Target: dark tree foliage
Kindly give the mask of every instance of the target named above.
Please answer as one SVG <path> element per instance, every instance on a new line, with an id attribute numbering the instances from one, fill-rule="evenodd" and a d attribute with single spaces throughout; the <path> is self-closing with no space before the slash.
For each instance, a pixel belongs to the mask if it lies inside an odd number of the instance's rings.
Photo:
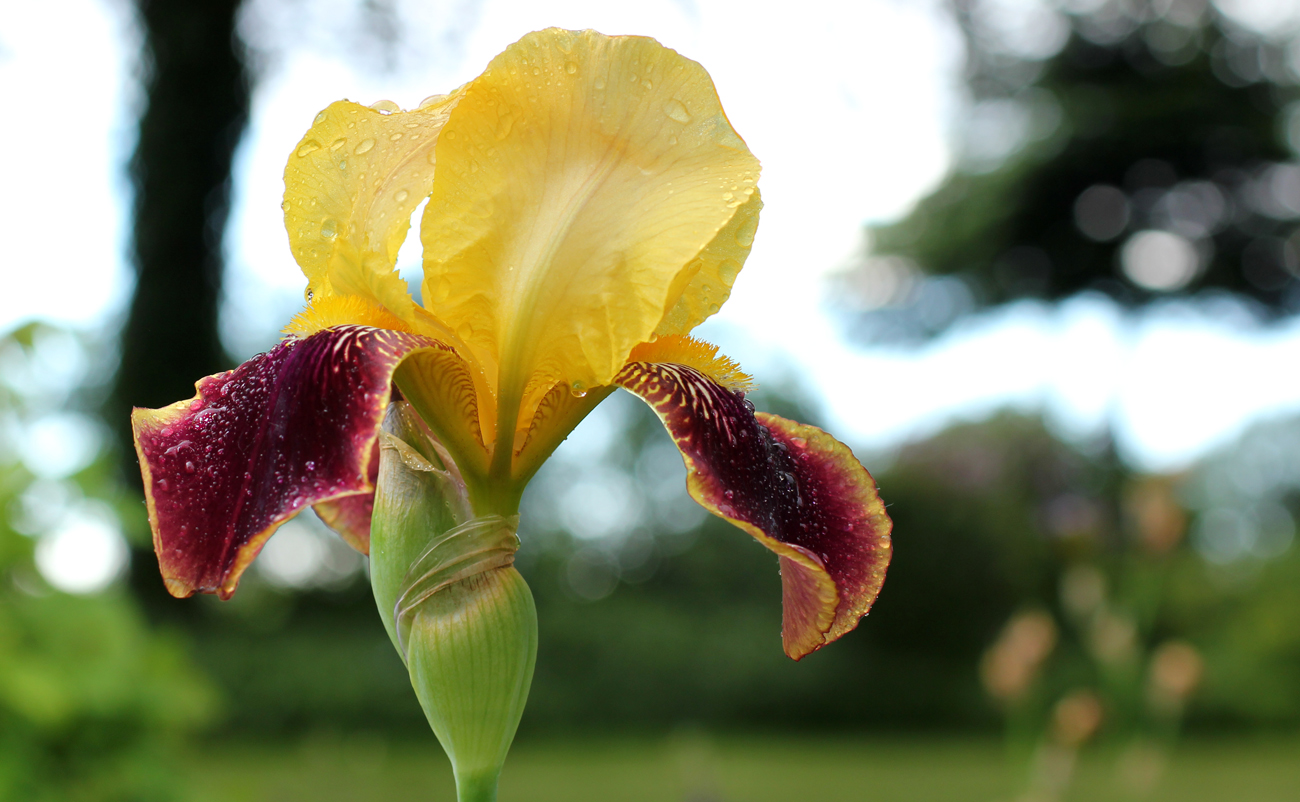
<path id="1" fill-rule="evenodd" d="M 139 483 L 127 420 L 131 406 L 158 407 L 192 395 L 195 380 L 230 366 L 218 334 L 218 309 L 222 278 L 221 242 L 229 205 L 232 155 L 248 116 L 249 84 L 234 31 L 239 0 L 138 0 L 148 60 L 147 104 L 140 122 L 138 145 L 130 166 L 136 192 L 133 245 L 137 284 L 121 339 L 121 363 L 107 414 L 122 436 L 125 474 Z"/>
<path id="2" fill-rule="evenodd" d="M 872 256 L 847 278 L 862 311 L 860 333 L 868 337 L 911 336 L 939 331 L 962 311 L 1028 297 L 1055 300 L 1096 289 L 1127 305 L 1214 289 L 1249 298 L 1276 314 L 1300 308 L 1300 239 L 1294 235 L 1300 211 L 1300 166 L 1291 163 L 1285 128 L 1297 77 L 1285 66 L 1285 42 L 1264 40 L 1196 2 L 1109 2 L 1093 13 L 1066 16 L 1071 31 L 1058 53 L 1042 61 L 1008 54 L 980 28 L 980 0 L 960 0 L 955 6 L 969 49 L 967 81 L 974 102 L 971 116 L 958 132 L 967 155 L 944 183 L 901 222 L 870 231 Z M 981 137 L 1020 135 L 1020 143 L 992 160 Z"/>

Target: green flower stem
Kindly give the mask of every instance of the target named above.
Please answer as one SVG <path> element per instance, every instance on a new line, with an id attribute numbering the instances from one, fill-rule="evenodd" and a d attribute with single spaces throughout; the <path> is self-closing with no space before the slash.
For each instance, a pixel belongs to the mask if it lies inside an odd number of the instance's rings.
<path id="1" fill-rule="evenodd" d="M 432 728 L 453 764 L 460 802 L 490 802 L 496 799 L 497 780 L 524 708 L 533 673 L 537 644 L 537 618 L 531 592 L 513 564 L 518 516 L 476 515 L 459 472 L 405 403 L 395 403 L 385 423 L 371 535 L 371 578 L 375 597 L 389 635 L 408 668 L 414 688 Z"/>

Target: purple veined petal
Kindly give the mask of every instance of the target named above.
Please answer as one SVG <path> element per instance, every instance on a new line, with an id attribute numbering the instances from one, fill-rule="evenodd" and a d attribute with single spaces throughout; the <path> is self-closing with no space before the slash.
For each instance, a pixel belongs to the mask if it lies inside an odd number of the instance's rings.
<path id="1" fill-rule="evenodd" d="M 331 503 L 339 514 L 356 515 L 357 494 L 373 494 L 372 464 L 377 431 L 390 399 L 393 373 L 406 356 L 427 349 L 450 350 L 445 344 L 417 335 L 359 325 L 326 329 L 303 339 L 289 339 L 231 371 L 201 379 L 195 397 L 157 410 L 135 409 L 132 420 L 156 550 L 166 587 L 179 598 L 202 592 L 231 597 L 243 572 L 275 528 L 309 505 Z"/>
<path id="2" fill-rule="evenodd" d="M 681 364 L 636 361 L 628 363 L 615 382 L 641 397 L 655 410 L 681 451 L 688 470 L 688 491 L 704 508 L 742 528 L 779 556 L 783 590 L 783 642 L 786 653 L 797 660 L 851 631 L 870 608 L 882 586 L 892 550 L 890 521 L 872 478 L 846 446 L 818 428 L 755 411 L 742 394 L 709 377 L 703 370 Z"/>

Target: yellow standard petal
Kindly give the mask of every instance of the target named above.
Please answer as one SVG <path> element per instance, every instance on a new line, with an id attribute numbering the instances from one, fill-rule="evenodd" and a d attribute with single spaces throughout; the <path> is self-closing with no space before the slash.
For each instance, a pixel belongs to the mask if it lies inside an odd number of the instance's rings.
<path id="1" fill-rule="evenodd" d="M 413 303 L 405 283 L 394 270 L 398 250 L 406 237 L 412 212 L 428 194 L 433 183 L 435 148 L 438 135 L 460 95 L 454 93 L 412 111 L 387 113 L 346 101 L 335 102 L 321 112 L 289 158 L 285 173 L 284 214 L 292 251 L 308 280 L 309 299 L 351 294 L 383 307 L 402 320 L 414 322 Z"/>
<path id="2" fill-rule="evenodd" d="M 733 276 L 748 248 L 728 245 L 722 259 L 711 256 L 722 231 L 736 244 L 750 236 L 733 232 L 757 213 L 758 162 L 727 121 L 710 78 L 701 66 L 650 39 L 553 30 L 528 35 L 492 62 L 484 74 L 466 87 L 437 144 L 438 173 L 422 225 L 425 260 L 424 298 L 431 311 L 459 335 L 483 366 L 494 366 L 504 425 L 514 423 L 513 410 L 523 408 L 522 422 L 557 381 L 581 391 L 610 384 L 635 346 L 650 339 L 702 270 L 696 260 L 737 263 L 717 270 Z M 693 309 L 680 315 L 683 322 L 699 317 Z"/>

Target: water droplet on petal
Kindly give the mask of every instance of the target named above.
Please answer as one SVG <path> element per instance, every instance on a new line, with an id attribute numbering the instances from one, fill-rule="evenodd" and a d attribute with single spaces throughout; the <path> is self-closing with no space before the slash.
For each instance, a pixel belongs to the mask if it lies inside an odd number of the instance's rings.
<path id="1" fill-rule="evenodd" d="M 187 461 L 184 466 L 184 470 L 188 473 L 192 474 L 196 472 L 196 468 L 195 464 L 191 461 Z"/>
<path id="2" fill-rule="evenodd" d="M 664 111 L 667 116 L 680 123 L 687 123 L 691 121 L 691 116 L 685 105 L 680 101 L 676 99 L 671 99 L 665 104 Z"/>
<path id="3" fill-rule="evenodd" d="M 168 481 L 164 478 L 158 480 L 156 484 L 157 489 L 164 492 L 168 490 Z"/>
<path id="4" fill-rule="evenodd" d="M 718 267 L 718 274 L 724 283 L 728 285 L 732 284 L 737 276 L 741 269 L 741 265 L 738 261 L 731 259 L 725 259 Z"/>
<path id="5" fill-rule="evenodd" d="M 323 122 L 326 118 L 326 111 L 323 110 L 315 116 L 313 124 L 319 124 Z"/>
<path id="6" fill-rule="evenodd" d="M 433 296 L 434 301 L 440 303 L 445 301 L 449 296 L 452 285 L 450 279 L 443 275 L 438 281 Z"/>
<path id="7" fill-rule="evenodd" d="M 320 148 L 319 142 L 312 140 L 307 140 L 300 145 L 296 152 L 297 157 L 304 157 Z"/>
<path id="8" fill-rule="evenodd" d="M 331 218 L 326 218 L 321 225 L 321 236 L 327 239 L 332 239 L 337 236 L 337 222 Z"/>
<path id="9" fill-rule="evenodd" d="M 395 194 L 395 198 L 396 202 L 401 203 L 405 201 L 409 196 L 409 191 L 402 189 L 404 190 L 398 190 Z"/>
<path id="10" fill-rule="evenodd" d="M 641 86 L 645 89 L 650 91 L 653 87 L 652 83 L 648 78 L 641 81 Z"/>
<path id="11" fill-rule="evenodd" d="M 370 108 L 385 114 L 389 114 L 401 111 L 401 106 L 390 100 L 380 100 L 370 105 Z"/>
<path id="12" fill-rule="evenodd" d="M 571 383 L 571 393 L 576 397 L 584 397 L 587 393 L 584 383 L 580 381 L 575 381 Z"/>
<path id="13" fill-rule="evenodd" d="M 457 327 L 456 332 L 458 336 L 463 340 L 467 340 L 473 335 L 473 327 L 467 322 L 463 322 Z"/>
<path id="14" fill-rule="evenodd" d="M 360 142 L 354 150 L 355 155 L 361 155 L 371 150 L 375 144 L 375 140 L 372 138 L 367 138 Z"/>
<path id="15" fill-rule="evenodd" d="M 398 132 L 390 135 L 390 141 L 396 142 L 400 140 L 405 134 Z"/>
<path id="16" fill-rule="evenodd" d="M 422 100 L 417 108 L 425 109 L 441 102 L 446 99 L 447 95 L 445 94 L 435 94 L 427 97 Z"/>
<path id="17" fill-rule="evenodd" d="M 576 63 L 572 62 L 567 62 L 565 68 L 566 72 L 570 75 L 576 74 L 578 67 Z"/>
<path id="18" fill-rule="evenodd" d="M 286 200 L 282 202 L 281 207 L 282 211 L 287 212 L 291 209 L 291 205 L 289 201 Z"/>

